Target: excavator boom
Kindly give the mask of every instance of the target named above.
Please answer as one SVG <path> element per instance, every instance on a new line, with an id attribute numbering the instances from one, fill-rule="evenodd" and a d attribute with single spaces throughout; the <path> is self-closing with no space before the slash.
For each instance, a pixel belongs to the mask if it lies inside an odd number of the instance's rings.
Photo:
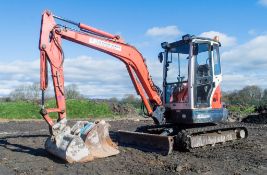
<path id="1" fill-rule="evenodd" d="M 51 64 L 51 68 L 57 103 L 57 108 L 53 109 L 47 109 L 42 111 L 44 118 L 51 127 L 53 123 L 48 114 L 51 112 L 58 112 L 60 120 L 66 117 L 66 109 L 64 91 L 64 74 L 63 70 L 64 54 L 61 44 L 61 40 L 63 39 L 95 49 L 117 58 L 125 64 L 128 72 L 136 90 L 138 95 L 140 95 L 148 112 L 148 116 L 152 116 L 153 112 L 151 105 L 156 106 L 162 105 L 159 89 L 155 86 L 149 73 L 144 59 L 141 53 L 134 47 L 124 42 L 119 36 L 110 34 L 108 33 L 83 24 L 64 19 L 60 17 L 54 16 L 49 11 L 45 11 L 42 18 L 42 24 L 39 47 L 41 52 L 41 89 L 46 91 L 47 85 L 47 61 Z M 79 31 L 64 27 L 56 24 L 55 19 L 56 18 L 75 25 L 80 29 Z"/>
<path id="2" fill-rule="evenodd" d="M 66 104 L 64 88 L 64 71 L 63 67 L 64 59 L 64 52 L 61 45 L 63 39 L 97 50 L 115 57 L 124 63 L 136 90 L 137 94 L 139 94 L 147 110 L 148 115 L 152 117 L 154 113 L 153 108 L 162 104 L 159 89 L 153 82 L 149 73 L 144 59 L 141 53 L 134 47 L 126 43 L 117 35 L 113 35 L 95 28 L 88 26 L 84 24 L 71 21 L 54 15 L 50 11 L 45 11 L 42 16 L 39 46 L 40 52 L 40 85 L 42 92 L 42 107 L 40 113 L 48 124 L 51 132 L 51 136 L 47 141 L 45 145 L 47 150 L 51 153 L 70 162 L 81 162 L 93 160 L 95 158 L 111 156 L 119 153 L 116 146 L 111 140 L 108 133 L 108 129 L 109 125 L 103 121 L 93 123 L 83 122 L 79 122 L 72 127 L 67 126 L 66 113 Z M 45 90 L 48 88 L 48 66 L 50 65 L 57 107 L 45 109 Z M 79 30 L 57 24 L 55 19 L 67 22 L 78 27 Z M 56 123 L 50 118 L 49 113 L 58 113 L 58 119 Z M 99 143 L 93 143 L 96 136 Z M 87 130 L 86 134 L 81 131 Z"/>

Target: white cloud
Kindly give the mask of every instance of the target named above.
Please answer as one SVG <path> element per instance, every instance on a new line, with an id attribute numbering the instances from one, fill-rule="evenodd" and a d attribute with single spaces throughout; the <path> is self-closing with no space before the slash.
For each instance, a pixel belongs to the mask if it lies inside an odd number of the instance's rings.
<path id="1" fill-rule="evenodd" d="M 241 89 L 245 86 L 252 85 L 256 85 L 261 87 L 262 88 L 267 88 L 267 82 L 266 75 L 254 73 L 251 72 L 251 74 L 247 74 L 243 72 L 236 72 L 234 73 L 223 73 L 223 80 L 222 87 L 224 91 L 227 90 L 236 90 Z"/>
<path id="2" fill-rule="evenodd" d="M 222 68 L 224 77 L 223 86 L 224 88 L 229 90 L 232 89 L 236 89 L 241 88 L 247 85 L 257 85 L 263 88 L 267 88 L 267 49 L 267 45 L 266 41 L 267 39 L 267 35 L 262 35 L 256 37 L 248 42 L 231 49 L 222 53 Z"/>
<path id="3" fill-rule="evenodd" d="M 267 0 L 259 0 L 258 3 L 263 6 L 267 6 Z"/>
<path id="4" fill-rule="evenodd" d="M 16 61 L 5 63 L 7 62 L 0 62 L 0 96 L 5 96 L 9 94 L 14 88 L 20 85 L 26 84 L 30 84 L 33 82 L 38 82 L 39 80 L 39 63 L 38 59 L 33 61 L 24 61 L 26 62 L 20 61 Z"/>
<path id="5" fill-rule="evenodd" d="M 172 36 L 176 37 L 181 34 L 181 31 L 176 27 L 178 26 L 172 25 L 171 26 L 159 27 L 153 27 L 149 29 L 146 31 L 146 35 L 156 37 L 154 36 L 165 37 L 174 37 Z"/>
<path id="6" fill-rule="evenodd" d="M 256 37 L 248 42 L 242 45 L 236 47 L 230 50 L 226 51 L 222 54 L 222 59 L 228 62 L 233 65 L 234 64 L 241 66 L 247 70 L 251 68 L 251 69 L 256 70 L 258 70 L 254 68 L 266 68 L 267 66 L 267 45 L 266 41 L 267 39 L 267 35 L 262 35 Z"/>
<path id="7" fill-rule="evenodd" d="M 207 31 L 209 32 L 204 32 L 199 35 L 202 37 L 214 38 L 215 36 L 219 36 L 219 39 L 223 47 L 228 47 L 235 46 L 236 44 L 236 38 L 231 36 L 229 36 L 223 33 L 215 31 Z"/>
<path id="8" fill-rule="evenodd" d="M 136 93 L 124 64 L 120 61 L 113 58 L 95 58 L 84 56 L 70 59 L 66 59 L 64 64 L 66 85 L 74 83 L 77 84 L 81 93 L 89 97 L 97 98 L 122 97 L 126 94 L 136 94 Z M 267 89 L 267 42 L 267 33 L 266 35 L 257 36 L 257 37 L 243 44 L 228 49 L 222 53 L 222 62 L 223 82 L 222 84 L 223 90 L 228 90 L 239 89 L 247 85 L 257 85 Z M 0 96 L 8 95 L 15 88 L 20 85 L 30 84 L 34 82 L 39 82 L 39 59 L 34 59 L 36 60 L 6 62 L 0 61 Z M 147 59 L 147 65 L 151 75 L 156 85 L 162 87 L 162 65 L 154 59 Z M 52 84 L 50 80 L 50 88 Z"/>
<path id="9" fill-rule="evenodd" d="M 73 84 L 77 84 L 80 92 L 84 95 L 88 97 L 95 98 L 103 98 L 116 97 L 120 98 L 127 94 L 136 94 L 135 90 L 125 66 L 121 61 L 114 59 L 107 59 L 95 58 L 84 56 L 79 57 L 70 59 L 65 59 L 64 66 L 65 85 Z M 31 84 L 34 82 L 39 82 L 39 59 L 31 61 L 15 61 L 7 63 L 0 62 L 0 96 L 6 96 L 13 90 L 17 87 L 23 85 L 27 84 Z M 150 72 L 154 78 L 155 82 L 159 82 L 159 77 L 161 77 L 161 64 L 153 63 L 152 64 L 148 63 L 149 67 L 155 68 Z M 49 89 L 51 90 L 52 86 L 52 82 L 50 78 L 49 83 Z M 52 92 L 48 92 L 49 94 Z"/>
<path id="10" fill-rule="evenodd" d="M 85 56 L 83 56 L 73 59 L 66 59 L 65 66 L 64 64 L 65 70 L 65 74 L 66 84 L 72 83 L 77 84 L 81 93 L 89 97 L 99 98 L 116 97 L 121 97 L 125 94 L 135 94 L 135 91 L 127 71 L 125 65 L 120 61 L 113 59 L 102 59 L 89 57 Z"/>

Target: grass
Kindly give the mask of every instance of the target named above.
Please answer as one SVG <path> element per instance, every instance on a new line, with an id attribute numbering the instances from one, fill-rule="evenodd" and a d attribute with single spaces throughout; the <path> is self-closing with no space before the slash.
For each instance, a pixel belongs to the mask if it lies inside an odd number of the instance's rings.
<path id="1" fill-rule="evenodd" d="M 67 105 L 67 117 L 70 118 L 109 118 L 114 117 L 115 113 L 114 115 L 107 103 L 101 102 L 94 102 L 87 100 L 82 99 L 80 100 L 68 100 L 66 101 Z M 24 101 L 18 101 L 16 102 L 0 102 L 0 118 L 3 119 L 40 119 L 43 117 L 39 114 L 40 108 L 40 107 L 37 103 Z M 46 103 L 46 108 L 52 108 L 56 106 L 55 100 L 48 100 Z M 54 118 L 58 118 L 57 117 L 56 113 L 51 113 L 50 117 Z"/>
<path id="2" fill-rule="evenodd" d="M 39 106 L 31 102 L 17 101 L 19 102 L 0 102 L 0 118 L 7 119 L 34 119 L 41 118 L 41 116 L 39 114 L 39 110 L 40 110 Z"/>
<path id="3" fill-rule="evenodd" d="M 70 99 L 66 101 L 67 105 L 67 118 L 72 119 L 84 118 L 85 119 L 92 118 L 90 119 L 103 118 L 109 118 L 120 117 L 111 111 L 109 105 L 105 102 L 97 102 L 84 99 Z M 0 119 L 42 119 L 42 117 L 39 113 L 40 107 L 36 102 L 26 101 L 17 101 L 15 102 L 0 102 Z M 241 116 L 246 116 L 254 112 L 254 106 L 246 106 L 230 105 L 228 108 L 231 113 Z M 46 100 L 46 108 L 53 108 L 57 106 L 55 100 Z M 57 118 L 57 114 L 52 112 L 49 116 L 55 119 Z M 136 109 L 140 112 L 140 108 Z"/>
<path id="4" fill-rule="evenodd" d="M 111 117 L 114 115 L 111 110 L 108 104 L 103 102 L 94 102 L 87 100 L 67 100 L 67 109 L 68 117 L 71 118 L 93 118 L 98 117 L 96 118 L 103 117 Z"/>

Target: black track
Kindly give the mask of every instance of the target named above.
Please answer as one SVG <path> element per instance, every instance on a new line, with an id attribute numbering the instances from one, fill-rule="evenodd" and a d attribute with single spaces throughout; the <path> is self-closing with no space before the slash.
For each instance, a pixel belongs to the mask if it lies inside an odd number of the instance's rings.
<path id="1" fill-rule="evenodd" d="M 192 151 L 200 148 L 192 148 L 190 144 L 190 136 L 198 135 L 199 134 L 216 132 L 223 131 L 239 129 L 243 129 L 246 133 L 246 137 L 248 136 L 248 132 L 246 127 L 241 123 L 221 123 L 217 124 L 205 124 L 185 125 L 180 125 L 168 124 L 157 126 L 158 125 L 150 126 L 144 126 L 137 128 L 136 132 L 141 132 L 155 134 L 159 134 L 165 130 L 171 129 L 174 131 L 169 135 L 174 137 L 175 141 L 174 149 L 181 151 Z M 231 143 L 235 143 L 237 141 L 235 140 L 232 142 L 228 141 Z M 226 146 L 229 144 L 224 144 L 220 146 Z M 216 144 L 216 146 L 218 145 L 220 144 Z M 209 146 L 211 145 L 206 145 Z"/>

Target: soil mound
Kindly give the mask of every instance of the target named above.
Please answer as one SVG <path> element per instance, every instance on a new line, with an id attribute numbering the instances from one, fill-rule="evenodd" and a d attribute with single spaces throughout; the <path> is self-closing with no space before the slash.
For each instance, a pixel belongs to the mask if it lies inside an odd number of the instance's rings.
<path id="1" fill-rule="evenodd" d="M 266 114 L 250 115 L 243 119 L 242 122 L 248 123 L 263 124 L 267 124 L 267 112 Z"/>
<path id="2" fill-rule="evenodd" d="M 110 107 L 113 113 L 115 113 L 115 114 L 123 116 L 124 115 L 137 115 L 137 112 L 134 107 L 128 104 L 114 103 L 110 103 Z"/>

